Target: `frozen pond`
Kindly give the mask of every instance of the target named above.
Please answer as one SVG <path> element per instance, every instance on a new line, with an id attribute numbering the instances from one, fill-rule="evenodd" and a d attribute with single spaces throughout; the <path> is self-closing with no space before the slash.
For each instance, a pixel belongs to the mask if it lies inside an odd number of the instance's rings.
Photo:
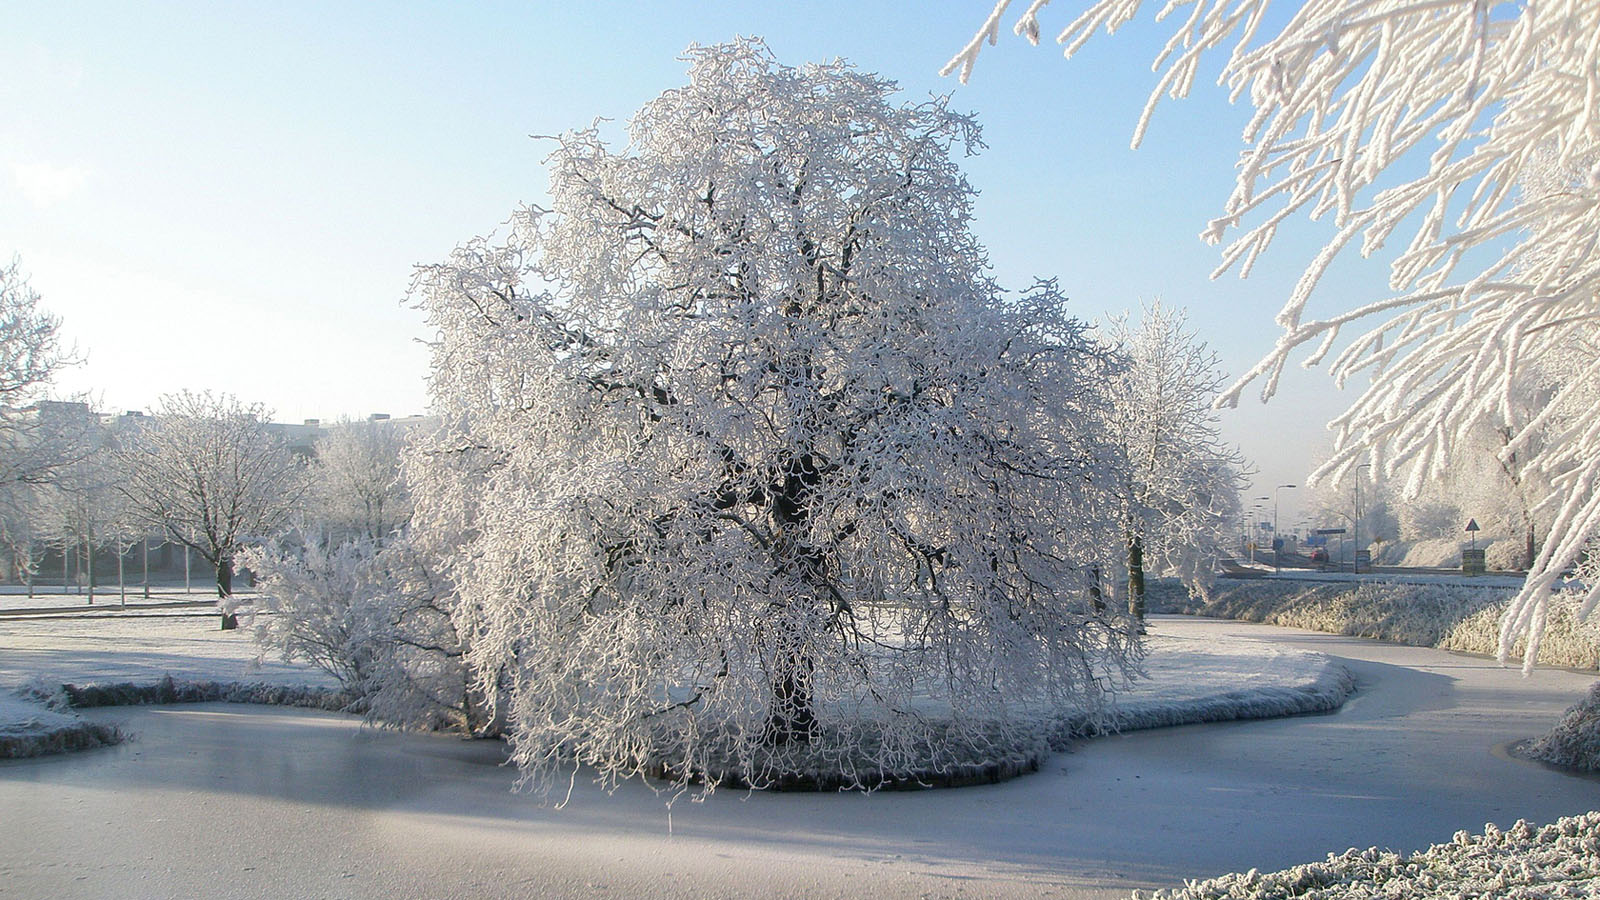
<path id="1" fill-rule="evenodd" d="M 1334 654 L 1358 675 L 1361 689 L 1338 714 L 1141 732 L 1083 743 L 1075 753 L 1055 755 L 1041 773 L 994 786 L 941 791 L 847 795 L 719 793 L 701 805 L 680 800 L 669 814 L 662 799 L 635 782 L 608 796 L 580 782 L 564 810 L 510 792 L 515 774 L 498 766 L 498 744 L 364 730 L 348 718 L 323 713 L 228 705 L 92 710 L 89 717 L 125 723 L 139 739 L 112 749 L 0 764 L 0 896 L 251 896 L 386 897 L 608 896 L 621 897 L 816 896 L 1124 897 L 1131 890 L 1254 867 L 1271 870 L 1357 845 L 1413 850 L 1491 821 L 1505 827 L 1521 816 L 1539 822 L 1600 807 L 1600 784 L 1507 758 L 1498 747 L 1541 731 L 1594 680 L 1592 675 L 1543 670 L 1526 679 L 1485 659 L 1263 626 L 1157 619 L 1154 631 L 1194 629 Z"/>

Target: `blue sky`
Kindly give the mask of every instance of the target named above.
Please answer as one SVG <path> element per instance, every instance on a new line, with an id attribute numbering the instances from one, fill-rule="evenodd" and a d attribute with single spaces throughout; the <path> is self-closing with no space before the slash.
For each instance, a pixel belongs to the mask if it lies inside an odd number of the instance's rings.
<path id="1" fill-rule="evenodd" d="M 1022 288 L 1036 275 L 1058 277 L 1080 318 L 1103 318 L 1157 297 L 1184 308 L 1231 375 L 1250 367 L 1278 336 L 1272 318 L 1326 231 L 1325 222 L 1292 226 L 1248 280 L 1207 278 L 1219 255 L 1195 236 L 1226 199 L 1246 113 L 1206 83 L 1189 100 L 1165 103 L 1140 151 L 1127 146 L 1153 77 L 1148 67 L 1162 32 L 1145 21 L 1067 61 L 1010 35 L 984 53 L 969 86 L 936 74 L 987 15 L 988 2 L 852 2 L 836 3 L 386 4 L 24 3 L 11 7 L 0 45 L 0 254 L 15 254 L 88 361 L 62 378 L 62 389 L 96 391 L 107 409 L 148 408 L 164 391 L 207 387 L 268 404 L 282 420 L 423 412 L 426 402 L 422 316 L 402 304 L 413 265 L 439 260 L 457 243 L 495 228 L 516 205 L 542 198 L 544 148 L 528 135 L 560 132 L 605 116 L 620 124 L 647 99 L 684 81 L 684 47 L 760 34 L 784 63 L 841 57 L 899 82 L 909 99 L 952 92 L 955 107 L 978 113 L 988 150 L 964 164 L 979 196 L 976 228 L 1003 285 Z M 1280 398 L 1224 413 L 1224 429 L 1263 470 L 1254 496 L 1305 477 L 1307 459 L 1327 442 L 1322 424 L 1347 403 L 1322 371 L 1289 371 Z M 1383 292 L 1383 268 L 1358 261 L 1340 266 L 1324 284 L 1323 310 Z M 1283 491 L 1285 524 L 1298 515 L 1294 491 Z M 1045 13 L 1044 25 L 1065 25 L 1066 8 Z"/>

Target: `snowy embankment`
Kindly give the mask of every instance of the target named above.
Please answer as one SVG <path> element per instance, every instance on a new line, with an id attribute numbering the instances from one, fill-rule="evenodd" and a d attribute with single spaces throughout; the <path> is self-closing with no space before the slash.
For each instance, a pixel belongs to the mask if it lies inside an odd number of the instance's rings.
<path id="1" fill-rule="evenodd" d="M 116 727 L 87 722 L 75 716 L 53 710 L 41 703 L 29 701 L 0 691 L 0 759 L 21 758 L 104 746 L 120 742 L 124 736 Z"/>
<path id="2" fill-rule="evenodd" d="M 64 685 L 54 702 L 61 707 L 214 700 L 341 708 L 349 704 L 323 672 L 304 666 L 258 660 L 257 650 L 243 631 L 217 631 L 213 617 L 147 617 L 87 621 L 67 618 L 12 621 L 0 636 L 0 688 L 26 691 L 42 700 Z M 1292 715 L 1336 709 L 1353 690 L 1353 680 L 1345 668 L 1323 654 L 1267 648 L 1255 642 L 1207 639 L 1189 633 L 1181 620 L 1153 623 L 1144 677 L 1120 694 L 1110 712 L 1039 723 L 1049 743 L 1058 748 L 1075 737 L 1183 724 Z M 1 726 L 22 732 L 25 722 L 44 722 L 39 713 L 71 718 L 38 704 L 9 700 Z M 1049 750 L 1044 742 L 1008 775 L 1031 770 Z"/>
<path id="3" fill-rule="evenodd" d="M 309 667 L 263 660 L 246 630 L 220 631 L 214 613 L 207 610 L 186 615 L 146 613 L 111 617 L 77 615 L 52 618 L 8 618 L 0 635 L 0 758 L 15 758 L 99 747 L 119 742 L 126 737 L 113 727 L 86 723 L 70 712 L 73 707 L 172 702 L 228 701 L 340 709 L 350 704 L 327 675 Z"/>
<path id="4" fill-rule="evenodd" d="M 1144 668 L 1145 678 L 1120 697 L 1104 721 L 1085 716 L 1070 717 L 1056 729 L 1053 740 L 1115 732 L 1201 723 L 1278 717 L 1338 709 L 1354 689 L 1354 681 L 1347 669 L 1323 654 L 1266 648 L 1251 642 L 1203 640 L 1185 635 L 1178 622 L 1153 623 Z"/>
<path id="5" fill-rule="evenodd" d="M 1551 731 L 1528 745 L 1523 752 L 1529 757 L 1553 764 L 1600 772 L 1600 682 L 1590 688 L 1583 700 L 1569 708 Z"/>
<path id="6" fill-rule="evenodd" d="M 1191 883 L 1180 889 L 1133 894 L 1155 900 L 1382 900 L 1389 898 L 1571 898 L 1600 896 L 1600 813 L 1593 812 L 1537 828 L 1521 820 L 1505 831 L 1488 824 L 1482 834 L 1457 833 L 1452 840 L 1407 857 L 1374 848 L 1329 855 L 1328 860 L 1264 874 L 1254 870 Z"/>
<path id="7" fill-rule="evenodd" d="M 1500 616 L 1521 584 L 1506 584 L 1497 579 L 1479 585 L 1439 576 L 1435 582 L 1362 581 L 1355 584 L 1322 575 L 1252 580 L 1219 579 L 1208 598 L 1193 597 L 1173 578 L 1152 582 L 1148 600 L 1151 610 L 1300 628 L 1431 648 L 1492 655 L 1497 652 Z M 1582 623 L 1575 617 L 1575 603 L 1564 593 L 1552 598 L 1549 625 L 1540 646 L 1539 664 L 1593 670 L 1600 661 L 1600 619 Z M 1513 656 L 1520 656 L 1525 645 L 1519 641 Z"/>

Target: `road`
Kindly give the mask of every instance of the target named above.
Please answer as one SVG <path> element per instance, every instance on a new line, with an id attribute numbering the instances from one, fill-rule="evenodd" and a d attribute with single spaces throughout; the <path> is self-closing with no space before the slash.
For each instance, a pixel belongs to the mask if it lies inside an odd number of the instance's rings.
<path id="1" fill-rule="evenodd" d="M 621 897 L 1125 897 L 1131 888 L 1167 886 L 1232 870 L 1280 868 L 1359 845 L 1414 850 L 1488 822 L 1543 821 L 1600 807 L 1600 783 L 1513 759 L 1503 745 L 1539 733 L 1594 680 L 1592 675 L 1545 669 L 1526 679 L 1481 658 L 1268 626 L 1156 617 L 1155 632 L 1225 635 L 1329 653 L 1345 660 L 1362 686 L 1337 714 L 1140 732 L 1085 742 L 1032 775 L 996 786 L 875 795 L 718 793 L 702 803 L 666 800 L 634 782 L 608 795 L 580 781 L 564 809 L 510 791 L 516 774 L 500 766 L 498 744 L 364 730 L 340 716 L 291 710 L 218 705 L 90 711 L 95 719 L 125 723 L 139 738 L 119 747 L 66 757 L 0 763 L 0 897 L 424 897 L 602 896 Z"/>

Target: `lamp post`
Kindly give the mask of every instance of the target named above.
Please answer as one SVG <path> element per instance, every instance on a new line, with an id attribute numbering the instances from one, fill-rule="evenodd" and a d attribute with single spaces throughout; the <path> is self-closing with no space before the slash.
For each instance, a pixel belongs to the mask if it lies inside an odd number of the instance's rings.
<path id="1" fill-rule="evenodd" d="M 1353 535 L 1352 533 L 1353 553 L 1359 554 L 1361 548 L 1359 541 L 1359 523 L 1361 515 L 1360 490 L 1361 469 L 1371 469 L 1371 464 L 1367 463 L 1356 466 L 1356 476 L 1353 483 L 1355 500 L 1355 517 L 1352 523 Z M 1353 573 L 1359 574 L 1359 555 L 1353 558 Z"/>
<path id="2" fill-rule="evenodd" d="M 1297 488 L 1296 484 L 1283 484 L 1276 486 L 1273 497 L 1273 517 L 1272 521 L 1274 572 L 1278 573 L 1280 569 L 1280 558 L 1278 528 L 1279 491 L 1285 488 Z"/>
<path id="3" fill-rule="evenodd" d="M 1256 563 L 1255 548 L 1256 539 L 1255 536 L 1257 531 L 1256 524 L 1259 520 L 1260 511 L 1264 509 L 1260 502 L 1272 499 L 1267 496 L 1262 496 L 1253 499 L 1257 501 L 1252 507 L 1252 520 L 1249 527 L 1251 554 L 1251 564 Z"/>

